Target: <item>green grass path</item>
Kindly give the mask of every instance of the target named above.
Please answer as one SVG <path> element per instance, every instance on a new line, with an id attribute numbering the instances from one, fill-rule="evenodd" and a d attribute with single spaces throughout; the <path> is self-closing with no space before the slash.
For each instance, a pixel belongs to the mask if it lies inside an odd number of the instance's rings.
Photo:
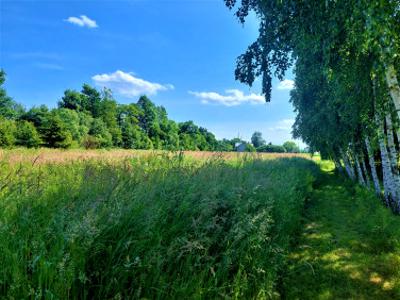
<path id="1" fill-rule="evenodd" d="M 299 240 L 290 255 L 287 270 L 283 276 L 283 281 L 281 285 L 283 299 L 400 299 L 400 216 L 393 216 L 370 192 L 354 186 L 329 172 L 323 172 L 307 205 L 304 221 L 304 228 Z"/>

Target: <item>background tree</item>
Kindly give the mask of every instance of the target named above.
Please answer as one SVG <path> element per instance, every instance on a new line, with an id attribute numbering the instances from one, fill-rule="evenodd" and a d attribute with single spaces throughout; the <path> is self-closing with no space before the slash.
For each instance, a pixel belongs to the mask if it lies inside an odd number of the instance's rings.
<path id="1" fill-rule="evenodd" d="M 23 120 L 18 122 L 17 121 L 15 135 L 15 140 L 16 138 L 15 144 L 19 146 L 23 146 L 29 148 L 36 148 L 40 146 L 42 142 L 38 132 L 33 124 L 33 123 Z"/>
<path id="2" fill-rule="evenodd" d="M 202 127 L 197 126 L 193 121 L 178 123 L 169 119 L 166 109 L 162 106 L 158 106 L 145 96 L 141 96 L 136 103 L 126 104 L 118 104 L 109 88 L 99 91 L 87 84 L 83 84 L 81 92 L 69 89 L 65 91 L 63 96 L 59 102 L 57 108 L 51 109 L 44 105 L 33 107 L 25 112 L 13 114 L 18 106 L 8 106 L 13 113 L 2 117 L 2 146 L 10 146 L 17 145 L 29 147 L 36 147 L 40 145 L 56 148 L 84 147 L 90 149 L 100 148 L 121 147 L 128 149 L 145 149 L 219 151 L 234 151 L 236 143 L 242 143 L 247 145 L 246 151 L 254 151 L 254 147 L 240 139 L 218 141 L 213 133 Z M 19 131 L 15 131 L 15 121 L 20 129 Z M 5 120 L 11 120 L 7 124 Z M 10 99 L 6 98 L 8 104 Z"/>
<path id="3" fill-rule="evenodd" d="M 19 117 L 23 112 L 24 111 L 23 107 L 15 102 L 12 98 L 8 96 L 6 90 L 2 87 L 5 82 L 6 76 L 5 72 L 1 68 L 0 73 L 0 117 L 2 117 L 6 119 L 15 119 Z"/>
<path id="4" fill-rule="evenodd" d="M 69 148 L 72 143 L 72 135 L 68 130 L 65 124 L 62 120 L 59 115 L 52 111 L 49 115 L 42 126 L 42 133 L 44 141 L 48 147 L 53 148 Z"/>
<path id="5" fill-rule="evenodd" d="M 298 146 L 295 142 L 291 141 L 286 141 L 282 146 L 285 148 L 286 152 L 291 153 L 299 153 L 300 151 L 299 147 Z"/>
<path id="6" fill-rule="evenodd" d="M 88 133 L 92 138 L 94 138 L 99 148 L 107 148 L 112 147 L 113 143 L 111 134 L 108 130 L 106 125 L 101 119 L 97 118 L 94 118 L 92 122 L 91 126 Z"/>
<path id="7" fill-rule="evenodd" d="M 275 153 L 283 153 L 287 152 L 285 148 L 283 146 L 279 145 L 274 145 L 271 143 L 269 143 L 269 144 L 261 146 L 258 148 L 257 149 L 258 152 Z"/>
<path id="8" fill-rule="evenodd" d="M 61 120 L 64 125 L 66 129 L 70 133 L 72 138 L 72 142 L 71 147 L 79 147 L 82 143 L 82 139 L 88 134 L 90 126 L 92 122 L 93 118 L 85 112 L 68 109 L 64 108 L 60 108 L 53 111 Z"/>
<path id="9" fill-rule="evenodd" d="M 15 143 L 15 133 L 16 129 L 15 122 L 11 120 L 6 119 L 2 117 L 0 117 L 0 147 L 12 147 Z"/>
<path id="10" fill-rule="evenodd" d="M 123 148 L 130 149 L 146 149 L 151 146 L 147 146 L 148 141 L 146 141 L 144 133 L 139 126 L 128 122 L 124 122 L 122 126 L 122 144 Z"/>
<path id="11" fill-rule="evenodd" d="M 251 142 L 255 148 L 257 148 L 265 144 L 266 143 L 262 136 L 262 133 L 258 131 L 255 131 L 252 136 L 251 138 Z"/>
<path id="12" fill-rule="evenodd" d="M 234 150 L 234 146 L 232 144 L 230 140 L 226 139 L 222 139 L 220 142 L 219 140 L 216 149 L 216 150 L 221 151 L 232 151 Z"/>
<path id="13" fill-rule="evenodd" d="M 99 115 L 105 124 L 112 137 L 113 146 L 120 147 L 122 143 L 122 134 L 121 129 L 118 125 L 117 119 L 118 111 L 118 105 L 114 98 L 113 98 L 111 90 L 105 88 L 102 92 L 102 98 L 101 103 L 99 109 Z"/>
<path id="14" fill-rule="evenodd" d="M 64 95 L 60 101 L 59 100 L 58 107 L 60 108 L 64 108 L 77 111 L 82 111 L 84 108 L 85 103 L 84 102 L 84 98 L 82 94 L 81 93 L 74 90 L 67 89 L 64 93 Z"/>
<path id="15" fill-rule="evenodd" d="M 50 116 L 50 110 L 44 105 L 42 105 L 38 107 L 33 107 L 24 113 L 20 118 L 21 120 L 25 120 L 30 122 L 33 123 L 36 128 L 41 136 L 43 137 L 44 133 L 44 126 Z"/>
<path id="16" fill-rule="evenodd" d="M 256 152 L 256 148 L 252 145 L 254 144 L 248 143 L 246 143 L 246 146 L 245 151 L 248 152 Z"/>
<path id="17" fill-rule="evenodd" d="M 101 117 L 100 116 L 101 110 L 101 106 L 102 98 L 100 92 L 98 91 L 94 88 L 87 84 L 84 84 L 82 88 L 81 95 L 81 105 L 83 109 L 84 110 L 88 112 L 95 118 Z"/>
<path id="18" fill-rule="evenodd" d="M 294 64 L 295 88 L 290 95 L 297 114 L 293 129 L 294 137 L 303 139 L 313 151 L 319 151 L 323 157 L 333 159 L 339 170 L 343 162 L 348 177 L 371 189 L 370 178 L 373 178 L 375 193 L 381 195 L 380 180 L 383 186 L 385 203 L 395 211 L 400 213 L 400 173 L 398 161 L 399 153 L 400 93 L 399 76 L 400 60 L 399 56 L 400 48 L 399 2 L 390 0 L 380 1 L 355 0 L 345 1 L 294 1 L 269 1 L 255 0 L 253 1 L 241 1 L 236 14 L 242 23 L 252 10 L 260 19 L 259 37 L 238 60 L 235 78 L 251 86 L 257 76 L 262 76 L 262 90 L 268 102 L 271 97 L 271 86 L 272 74 L 282 80 L 288 68 Z M 239 0 L 225 0 L 226 5 L 232 10 Z"/>

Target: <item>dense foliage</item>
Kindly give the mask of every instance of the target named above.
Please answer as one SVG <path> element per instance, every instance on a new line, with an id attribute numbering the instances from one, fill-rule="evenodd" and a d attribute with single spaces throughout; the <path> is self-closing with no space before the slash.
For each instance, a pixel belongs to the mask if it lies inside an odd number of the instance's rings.
<path id="1" fill-rule="evenodd" d="M 228 161 L 219 158 L 205 161 L 187 159 L 181 156 L 156 156 L 109 163 L 103 161 L 77 162 L 66 164 L 7 164 L 3 160 L 0 178 L 0 297 L 18 299 L 34 298 L 41 299 L 200 299 L 233 298 L 238 299 L 271 298 L 276 290 L 277 280 L 285 262 L 285 255 L 299 228 L 305 199 L 310 191 L 317 169 L 313 161 L 299 158 L 268 160 L 259 160 L 247 158 Z"/>
<path id="2" fill-rule="evenodd" d="M 300 138 L 311 147 L 312 151 L 319 151 L 323 157 L 328 157 L 335 161 L 337 168 L 362 185 L 368 186 L 385 199 L 385 203 L 396 212 L 400 212 L 400 173 L 399 169 L 400 137 L 400 87 L 399 83 L 400 59 L 400 0 L 371 1 L 367 0 L 346 0 L 306 1 L 290 0 L 285 1 L 267 0 L 242 0 L 235 14 L 242 23 L 253 10 L 260 20 L 259 38 L 237 60 L 236 78 L 242 82 L 252 85 L 256 78 L 261 75 L 263 91 L 266 101 L 270 101 L 273 74 L 282 80 L 287 70 L 294 65 L 295 87 L 290 96 L 297 115 L 293 130 L 294 138 Z M 232 9 L 240 1 L 232 0 L 225 0 L 226 5 Z"/>
<path id="3" fill-rule="evenodd" d="M 206 129 L 198 126 L 191 121 L 180 123 L 170 120 L 164 107 L 155 105 L 152 101 L 145 96 L 141 96 L 137 103 L 125 104 L 120 104 L 114 99 L 110 90 L 106 89 L 100 92 L 91 86 L 84 84 L 81 91 L 66 90 L 56 109 L 50 109 L 44 105 L 26 110 L 9 97 L 2 86 L 5 80 L 5 72 L 0 70 L 0 147 L 24 146 L 28 147 L 75 148 L 79 147 L 90 148 L 106 148 L 117 147 L 129 149 L 197 150 L 226 151 L 233 151 L 237 142 L 247 143 L 238 139 L 218 141 L 213 134 Z"/>
<path id="4" fill-rule="evenodd" d="M 252 136 L 251 138 L 251 142 L 257 152 L 278 153 L 291 153 L 310 152 L 306 149 L 300 150 L 300 147 L 293 141 L 287 141 L 282 145 L 273 145 L 271 142 L 267 144 L 263 137 L 261 132 L 257 131 L 255 131 Z"/>
<path id="5" fill-rule="evenodd" d="M 234 151 L 238 150 L 248 152 L 299 152 L 298 146 L 291 147 L 290 142 L 286 142 L 288 147 L 277 146 L 267 147 L 261 133 L 256 131 L 251 138 L 251 143 L 239 138 L 217 140 L 214 134 L 190 121 L 179 123 L 169 119 L 164 107 L 155 105 L 150 99 L 142 95 L 136 103 L 126 104 L 120 104 L 113 98 L 111 90 L 105 88 L 100 92 L 87 84 L 83 85 L 81 92 L 67 89 L 55 109 L 50 109 L 44 105 L 26 110 L 9 97 L 2 86 L 5 80 L 5 72 L 1 69 L 0 74 L 0 148 L 19 146 L 31 148 L 43 147 L 56 148 L 75 148 L 82 147 L 87 149 L 108 148 L 143 149 L 218 151 Z"/>

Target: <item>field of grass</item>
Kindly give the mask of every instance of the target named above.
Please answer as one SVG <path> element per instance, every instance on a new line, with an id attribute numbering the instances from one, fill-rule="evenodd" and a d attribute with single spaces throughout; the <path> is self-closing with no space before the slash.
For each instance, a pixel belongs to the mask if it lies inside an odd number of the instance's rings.
<path id="1" fill-rule="evenodd" d="M 301 157 L 285 157 L 274 155 L 247 155 L 232 153 L 184 153 L 117 151 L 63 151 L 18 149 L 2 151 L 0 165 L 0 299 L 278 299 L 400 299 L 400 218 L 391 214 L 370 191 L 361 188 L 333 173 L 333 163 Z"/>
<path id="2" fill-rule="evenodd" d="M 12 149 L 0 149 L 0 161 L 13 164 L 18 163 L 28 163 L 43 164 L 50 163 L 54 164 L 59 163 L 93 160 L 112 161 L 119 161 L 123 159 L 143 157 L 166 154 L 171 155 L 183 154 L 187 157 L 199 159 L 208 159 L 212 158 L 217 159 L 234 159 L 248 157 L 263 159 L 285 158 L 296 157 L 309 158 L 310 154 L 292 153 L 276 153 L 224 152 L 196 151 L 182 151 L 173 153 L 161 150 L 149 150 L 103 149 L 93 150 L 71 149 L 67 150 L 61 149 L 51 149 L 45 148 L 37 149 L 16 148 Z"/>
<path id="3" fill-rule="evenodd" d="M 3 159 L 0 178 L 0 298 L 75 299 L 103 299 L 154 298 L 159 299 L 208 298 L 270 298 L 276 295 L 279 276 L 285 264 L 285 257 L 299 228 L 305 200 L 312 189 L 312 184 L 318 171 L 314 162 L 303 158 L 262 159 L 256 157 L 232 155 L 228 158 L 216 154 L 201 159 L 181 154 L 154 153 L 111 160 L 103 159 L 68 161 L 58 159 L 62 164 Z"/>
<path id="4" fill-rule="evenodd" d="M 335 175 L 327 169 L 318 178 L 314 186 L 314 190 L 306 206 L 302 232 L 296 245 L 289 255 L 287 270 L 283 277 L 283 284 L 284 298 L 289 299 L 383 299 L 400 299 L 400 217 L 391 213 L 374 195 L 371 191 L 355 186 L 353 182 Z"/>

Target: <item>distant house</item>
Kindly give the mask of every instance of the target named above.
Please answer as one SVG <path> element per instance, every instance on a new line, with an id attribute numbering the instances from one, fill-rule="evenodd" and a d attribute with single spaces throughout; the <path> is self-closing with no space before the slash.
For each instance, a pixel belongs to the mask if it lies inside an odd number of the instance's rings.
<path id="1" fill-rule="evenodd" d="M 235 143 L 235 148 L 237 152 L 245 152 L 247 147 L 248 146 L 244 143 Z"/>

